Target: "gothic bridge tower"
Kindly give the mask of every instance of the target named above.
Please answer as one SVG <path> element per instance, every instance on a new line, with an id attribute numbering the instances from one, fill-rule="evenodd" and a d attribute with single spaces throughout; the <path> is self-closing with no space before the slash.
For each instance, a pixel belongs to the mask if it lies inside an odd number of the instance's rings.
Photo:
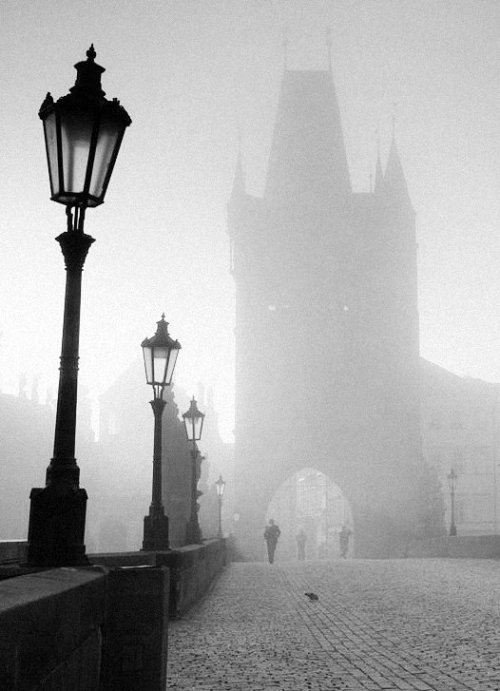
<path id="1" fill-rule="evenodd" d="M 240 552 L 248 559 L 261 558 L 266 508 L 279 485 L 299 469 L 312 466 L 327 475 L 342 489 L 352 508 L 358 556 L 380 556 L 397 553 L 409 536 L 415 533 L 419 511 L 418 485 L 422 469 L 418 385 L 419 355 L 415 218 L 394 137 L 384 175 L 378 162 L 374 191 L 367 193 L 352 192 L 339 112 L 331 71 L 284 71 L 264 194 L 260 199 L 247 194 L 240 159 L 227 212 L 231 248 L 231 269 L 236 285 L 236 409 L 235 440 L 238 523 L 234 527 Z"/>

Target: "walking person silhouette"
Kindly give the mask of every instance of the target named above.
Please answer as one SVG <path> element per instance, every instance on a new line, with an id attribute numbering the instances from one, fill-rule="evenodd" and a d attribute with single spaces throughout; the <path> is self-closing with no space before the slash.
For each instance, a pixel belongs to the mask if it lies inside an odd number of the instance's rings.
<path id="1" fill-rule="evenodd" d="M 269 524 L 265 528 L 264 535 L 267 545 L 268 559 L 271 565 L 274 561 L 274 556 L 279 536 L 280 536 L 281 532 L 278 526 L 273 519 L 269 519 Z"/>

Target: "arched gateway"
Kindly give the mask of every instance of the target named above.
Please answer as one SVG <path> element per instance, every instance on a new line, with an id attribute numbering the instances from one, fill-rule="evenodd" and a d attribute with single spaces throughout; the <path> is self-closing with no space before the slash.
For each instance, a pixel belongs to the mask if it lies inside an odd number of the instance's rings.
<path id="1" fill-rule="evenodd" d="M 279 525 L 281 532 L 275 561 L 289 561 L 301 558 L 313 559 L 336 558 L 341 557 L 339 535 L 343 529 L 349 531 L 350 554 L 354 540 L 352 534 L 354 527 L 352 514 L 349 501 L 340 488 L 329 476 L 312 467 L 305 467 L 292 475 L 278 488 L 268 506 L 266 520 L 272 519 Z M 264 544 L 262 550 L 265 556 Z"/>
<path id="2" fill-rule="evenodd" d="M 420 489 L 425 470 L 421 453 L 418 380 L 419 358 L 415 221 L 394 138 L 384 175 L 378 161 L 372 192 L 354 193 L 351 189 L 339 112 L 330 71 L 285 71 L 283 78 L 264 196 L 258 199 L 247 194 L 240 160 L 228 209 L 232 271 L 236 285 L 236 371 L 235 478 L 237 491 L 235 533 L 238 551 L 244 559 L 262 559 L 262 533 L 268 505 L 280 485 L 307 465 L 334 479 L 350 502 L 356 533 L 356 553 L 360 556 L 380 556 L 403 553 L 408 539 L 417 534 L 427 508 Z"/>

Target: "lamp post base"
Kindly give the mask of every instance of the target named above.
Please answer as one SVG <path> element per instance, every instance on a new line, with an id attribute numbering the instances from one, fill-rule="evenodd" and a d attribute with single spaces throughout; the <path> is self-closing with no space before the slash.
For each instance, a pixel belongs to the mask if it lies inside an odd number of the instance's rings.
<path id="1" fill-rule="evenodd" d="M 151 511 L 150 515 L 144 517 L 144 535 L 142 551 L 165 551 L 170 549 L 169 544 L 169 518 L 162 513 L 153 514 Z"/>
<path id="2" fill-rule="evenodd" d="M 55 483 L 43 488 L 32 488 L 30 495 L 31 500 L 28 535 L 28 550 L 27 565 L 32 566 L 51 567 L 88 565 L 88 560 L 85 554 L 84 535 L 87 494 L 84 489 L 72 487 L 66 483 Z"/>
<path id="3" fill-rule="evenodd" d="M 202 536 L 200 527 L 197 518 L 195 520 L 191 519 L 187 522 L 186 533 L 186 544 L 198 544 L 202 543 Z"/>

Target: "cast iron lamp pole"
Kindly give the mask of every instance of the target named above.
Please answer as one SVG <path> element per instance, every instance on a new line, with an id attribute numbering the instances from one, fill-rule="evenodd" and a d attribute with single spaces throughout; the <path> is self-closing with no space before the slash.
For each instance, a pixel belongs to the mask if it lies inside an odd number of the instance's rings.
<path id="1" fill-rule="evenodd" d="M 202 457 L 200 456 L 196 442 L 200 440 L 202 432 L 204 419 L 205 415 L 198 410 L 194 396 L 191 401 L 189 410 L 182 415 L 185 426 L 186 433 L 188 441 L 192 442 L 191 451 L 191 507 L 190 516 L 186 530 L 186 544 L 193 544 L 202 543 L 202 538 L 198 518 L 198 514 L 199 506 L 197 502 L 198 498 L 201 494 L 197 488 L 200 472 L 200 464 Z"/>
<path id="2" fill-rule="evenodd" d="M 142 551 L 160 551 L 169 549 L 169 525 L 168 518 L 165 514 L 162 498 L 162 416 L 166 403 L 163 397 L 164 389 L 170 385 L 178 354 L 181 347 L 178 341 L 171 338 L 168 332 L 168 324 L 163 313 L 161 320 L 157 322 L 157 332 L 152 338 L 146 339 L 141 343 L 143 353 L 147 383 L 153 386 L 154 398 L 150 403 L 152 407 L 154 416 L 154 441 L 152 491 L 152 500 L 149 511 L 149 515 L 144 517 L 144 534 Z"/>
<path id="3" fill-rule="evenodd" d="M 101 74 L 106 70 L 94 62 L 96 54 L 92 45 L 87 52 L 87 60 L 76 63 L 77 79 L 69 94 L 55 101 L 48 93 L 39 111 L 39 116 L 43 122 L 52 201 L 66 205 L 67 231 L 57 237 L 66 264 L 66 283 L 61 356 L 53 457 L 47 469 L 45 488 L 32 488 L 28 536 L 28 564 L 36 566 L 60 566 L 86 564 L 84 539 L 87 494 L 79 485 L 80 470 L 75 459 L 75 443 L 82 271 L 87 253 L 94 239 L 84 233 L 85 209 L 102 204 L 126 128 L 132 121 L 117 99 L 107 100 L 101 86 Z"/>
<path id="4" fill-rule="evenodd" d="M 455 521 L 455 492 L 456 484 L 458 477 L 453 467 L 447 477 L 450 489 L 451 501 L 451 517 L 449 533 L 450 536 L 457 536 L 457 529 Z"/>
<path id="5" fill-rule="evenodd" d="M 226 483 L 223 479 L 221 474 L 218 479 L 215 483 L 218 500 L 218 538 L 223 538 L 222 527 L 222 502 Z"/>

